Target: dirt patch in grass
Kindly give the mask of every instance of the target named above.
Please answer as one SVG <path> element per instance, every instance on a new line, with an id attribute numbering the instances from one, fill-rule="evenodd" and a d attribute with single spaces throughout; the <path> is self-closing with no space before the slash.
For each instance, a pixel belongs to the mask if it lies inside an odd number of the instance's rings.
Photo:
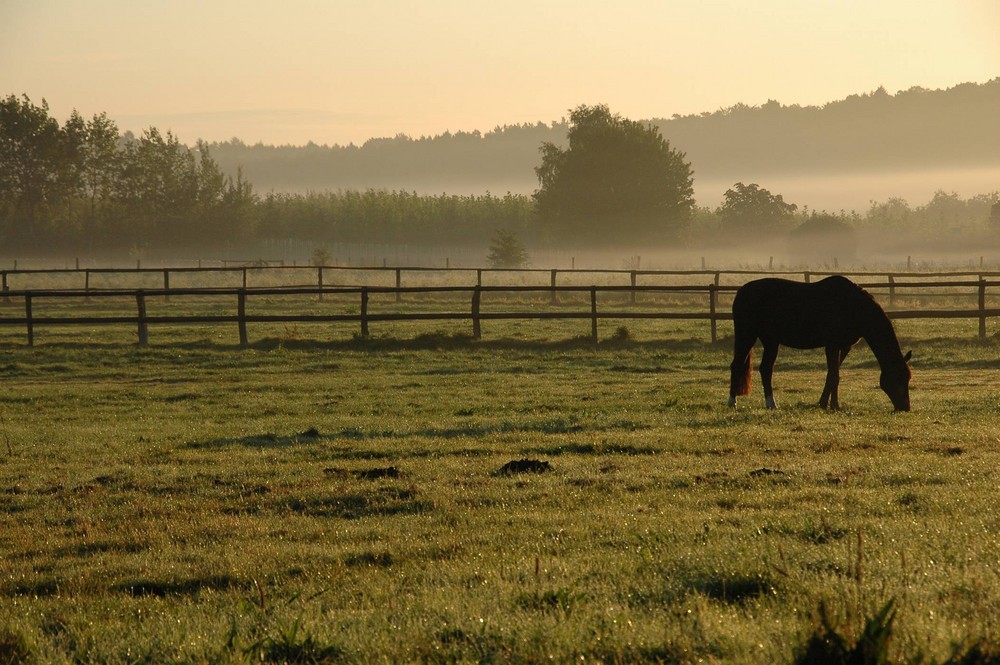
<path id="1" fill-rule="evenodd" d="M 251 586 L 246 582 L 227 575 L 220 575 L 216 576 L 200 577 L 178 580 L 137 580 L 116 585 L 114 589 L 135 597 L 151 596 L 160 597 L 183 595 L 194 595 L 203 590 L 223 591 L 233 589 L 247 589 Z"/>
<path id="2" fill-rule="evenodd" d="M 432 502 L 421 499 L 415 490 L 390 487 L 379 487 L 371 491 L 325 496 L 286 499 L 275 505 L 277 509 L 312 517 L 337 517 L 345 519 L 356 519 L 372 516 L 387 516 L 424 513 L 435 508 Z"/>
<path id="3" fill-rule="evenodd" d="M 323 470 L 324 475 L 330 478 L 345 478 L 352 477 L 364 480 L 377 480 L 386 478 L 393 479 L 403 478 L 405 474 L 394 466 L 376 467 L 368 469 L 351 470 L 341 467 L 328 467 Z"/>
<path id="4" fill-rule="evenodd" d="M 508 476 L 527 473 L 533 473 L 538 474 L 552 471 L 552 467 L 548 461 L 544 461 L 524 458 L 526 459 L 513 460 L 507 463 L 497 470 L 494 475 L 501 476 Z"/>

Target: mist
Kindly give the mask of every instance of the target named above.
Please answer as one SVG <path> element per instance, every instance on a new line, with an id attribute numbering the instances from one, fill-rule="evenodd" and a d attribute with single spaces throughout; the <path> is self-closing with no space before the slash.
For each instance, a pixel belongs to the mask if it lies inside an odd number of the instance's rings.
<path id="1" fill-rule="evenodd" d="M 763 172 L 733 173 L 724 177 L 698 178 L 695 166 L 694 192 L 697 205 L 714 209 L 722 203 L 725 192 L 737 182 L 755 183 L 773 192 L 782 194 L 785 200 L 812 211 L 853 212 L 863 213 L 875 202 L 883 202 L 893 198 L 902 198 L 915 207 L 926 204 L 939 191 L 958 194 L 963 199 L 1000 190 L 1000 166 L 975 166 L 888 172 L 884 171 L 794 175 Z M 473 196 L 485 193 L 531 195 L 539 186 L 534 178 L 469 182 L 464 180 L 430 179 L 403 180 L 387 183 L 384 188 L 415 192 L 421 195 L 432 196 L 444 192 L 461 196 Z M 306 193 L 309 189 L 291 187 L 274 190 L 286 193 Z"/>
<path id="2" fill-rule="evenodd" d="M 926 204 L 939 191 L 958 194 L 963 199 L 1000 190 L 1000 166 L 976 166 L 889 172 L 883 171 L 814 175 L 794 175 L 765 173 L 740 175 L 733 174 L 725 178 L 698 179 L 696 174 L 694 186 L 697 205 L 715 208 L 722 202 L 724 193 L 736 182 L 756 183 L 776 193 L 781 193 L 788 202 L 817 211 L 851 211 L 864 212 L 875 202 L 883 202 L 891 198 L 902 198 L 914 207 Z"/>

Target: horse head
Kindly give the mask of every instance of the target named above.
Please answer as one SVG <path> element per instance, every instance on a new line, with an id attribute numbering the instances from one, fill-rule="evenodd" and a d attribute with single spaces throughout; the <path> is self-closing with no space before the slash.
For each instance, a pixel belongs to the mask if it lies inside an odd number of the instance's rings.
<path id="1" fill-rule="evenodd" d="M 902 357 L 901 363 L 895 363 L 883 368 L 880 377 L 880 386 L 893 403 L 895 411 L 910 411 L 909 386 L 911 372 L 908 363 L 912 356 L 912 350 Z"/>

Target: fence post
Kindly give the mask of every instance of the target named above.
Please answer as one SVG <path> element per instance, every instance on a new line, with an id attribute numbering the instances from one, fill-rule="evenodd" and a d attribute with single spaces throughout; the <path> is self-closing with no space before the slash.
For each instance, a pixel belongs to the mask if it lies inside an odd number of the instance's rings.
<path id="1" fill-rule="evenodd" d="M 7 271 L 2 271 L 2 280 L 3 302 L 5 304 L 10 304 L 9 288 L 8 283 L 8 276 Z"/>
<path id="2" fill-rule="evenodd" d="M 169 270 L 164 268 L 163 273 L 163 278 L 164 290 L 169 291 L 170 287 L 169 278 Z M 169 294 L 164 294 L 164 302 L 169 302 L 170 299 Z"/>
<path id="3" fill-rule="evenodd" d="M 978 294 L 979 320 L 979 338 L 982 340 L 986 338 L 986 325 L 985 304 L 986 282 L 981 274 L 979 277 Z"/>
<path id="4" fill-rule="evenodd" d="M 138 317 L 138 342 L 139 346 L 144 346 L 148 345 L 148 328 L 146 307 L 144 290 L 138 290 L 136 296 Z"/>
<path id="5" fill-rule="evenodd" d="M 637 275 L 635 269 L 630 272 L 630 281 L 632 290 L 630 297 L 630 303 L 635 306 L 636 303 L 636 294 L 635 289 L 637 282 Z"/>
<path id="6" fill-rule="evenodd" d="M 597 311 L 597 291 L 596 286 L 591 286 L 590 292 L 591 306 L 591 320 L 592 324 L 591 333 L 592 341 L 596 344 L 598 340 Z"/>
<path id="7" fill-rule="evenodd" d="M 804 275 L 804 282 L 808 284 L 809 282 L 810 284 L 810 272 L 805 270 Z"/>
<path id="8" fill-rule="evenodd" d="M 323 267 L 319 266 L 317 269 L 317 283 L 319 291 L 318 299 L 321 301 L 323 300 Z"/>
<path id="9" fill-rule="evenodd" d="M 551 296 L 551 304 L 557 304 L 557 293 L 555 289 L 557 280 L 557 269 L 552 269 L 550 274 Z"/>
<path id="10" fill-rule="evenodd" d="M 85 283 L 84 287 L 85 293 L 85 303 L 90 301 L 89 289 L 90 290 L 90 269 L 85 270 Z"/>
<path id="11" fill-rule="evenodd" d="M 889 306 L 894 308 L 896 301 L 896 293 L 895 289 L 894 276 L 890 274 L 888 275 L 889 291 Z"/>
<path id="12" fill-rule="evenodd" d="M 32 309 L 32 297 L 31 293 L 25 293 L 25 311 L 27 331 L 27 340 L 28 346 L 33 346 L 34 340 Z"/>
<path id="13" fill-rule="evenodd" d="M 247 270 L 244 266 L 244 268 L 242 268 L 242 288 L 247 288 Z"/>
<path id="14" fill-rule="evenodd" d="M 482 286 L 482 269 L 478 269 L 476 270 L 477 274 L 477 286 L 480 287 Z"/>
<path id="15" fill-rule="evenodd" d="M 709 284 L 709 309 L 710 317 L 711 339 L 713 344 L 717 342 L 717 322 L 716 318 L 717 300 L 717 294 L 718 284 Z"/>
<path id="16" fill-rule="evenodd" d="M 248 345 L 248 341 L 246 323 L 246 289 L 240 289 L 238 292 L 238 320 L 240 343 L 241 347 L 245 347 Z"/>
<path id="17" fill-rule="evenodd" d="M 481 287 L 477 286 L 473 291 L 472 302 L 472 312 L 473 338 L 476 340 L 481 340 L 480 304 L 481 300 Z"/>
<path id="18" fill-rule="evenodd" d="M 401 302 L 401 293 L 399 289 L 401 288 L 401 269 L 396 268 L 395 272 L 396 292 L 396 303 Z"/>
<path id="19" fill-rule="evenodd" d="M 360 308 L 361 328 L 361 336 L 366 339 L 369 335 L 368 318 L 368 287 L 361 287 L 361 304 Z"/>

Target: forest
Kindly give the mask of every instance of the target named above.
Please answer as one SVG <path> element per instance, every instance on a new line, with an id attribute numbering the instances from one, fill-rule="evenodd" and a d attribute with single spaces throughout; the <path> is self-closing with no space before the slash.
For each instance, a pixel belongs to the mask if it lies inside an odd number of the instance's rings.
<path id="1" fill-rule="evenodd" d="M 818 106 L 783 105 L 773 100 L 759 106 L 739 105 L 700 114 L 646 119 L 690 160 L 699 180 L 738 182 L 750 172 L 777 175 L 859 173 L 979 166 L 1000 166 L 1000 123 L 995 121 L 1000 102 L 1000 77 L 983 84 L 965 83 L 943 91 L 916 87 L 892 95 L 882 88 Z M 246 145 L 238 139 L 209 145 L 224 172 L 234 173 L 238 167 L 262 191 L 304 192 L 308 190 L 384 188 L 426 192 L 499 192 L 530 193 L 537 185 L 532 169 L 539 163 L 539 146 L 544 142 L 565 145 L 569 121 L 565 118 L 548 123 L 499 126 L 490 131 L 448 132 L 435 136 L 373 138 L 362 145 L 298 146 Z"/>
<path id="2" fill-rule="evenodd" d="M 567 230 L 557 237 L 540 230 L 536 196 L 502 189 L 457 194 L 463 177 L 500 183 L 519 179 L 535 183 L 543 144 L 558 152 L 567 141 L 570 122 L 502 127 L 491 131 L 413 138 L 372 139 L 361 146 L 247 146 L 238 141 L 184 145 L 170 132 L 150 127 L 137 136 L 119 129 L 105 113 L 86 119 L 74 112 L 63 124 L 51 116 L 46 102 L 12 94 L 0 100 L 0 255 L 119 257 L 123 254 L 164 256 L 254 254 L 281 243 L 320 247 L 340 243 L 376 243 L 389 245 L 485 247 L 497 232 L 513 234 L 530 247 L 575 248 L 588 236 L 591 244 L 627 248 L 644 246 L 610 230 L 605 235 Z M 736 174 L 752 162 L 775 170 L 826 171 L 848 168 L 886 169 L 898 164 L 995 164 L 1000 151 L 1000 125 L 991 114 L 1000 104 L 1000 78 L 983 85 L 967 84 L 943 91 L 912 89 L 892 96 L 882 89 L 818 107 L 783 106 L 773 101 L 760 107 L 739 106 L 694 116 L 678 116 L 649 125 L 694 166 L 694 179 L 727 169 Z M 943 250 L 1000 245 L 1000 194 L 995 189 L 966 198 L 942 189 L 928 202 L 914 205 L 898 196 L 871 203 L 866 209 L 819 213 L 805 201 L 792 201 L 735 175 L 721 206 L 692 205 L 669 238 L 670 250 L 703 247 L 727 238 L 732 243 L 786 237 L 805 248 L 834 233 L 849 257 L 859 234 L 904 237 Z M 420 193 L 417 188 L 386 185 L 395 178 L 415 183 L 420 174 L 456 184 L 440 193 Z"/>

